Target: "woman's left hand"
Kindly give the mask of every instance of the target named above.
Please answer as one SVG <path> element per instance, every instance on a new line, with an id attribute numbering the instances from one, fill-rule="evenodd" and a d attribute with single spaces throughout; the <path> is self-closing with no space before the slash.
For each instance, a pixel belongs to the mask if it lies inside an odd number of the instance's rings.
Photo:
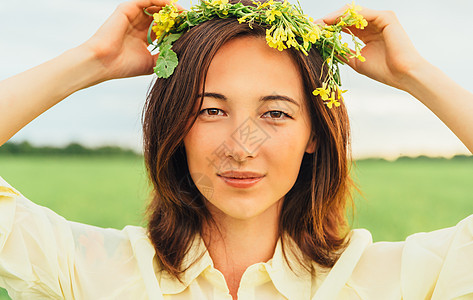
<path id="1" fill-rule="evenodd" d="M 359 13 L 367 20 L 368 24 L 364 29 L 359 29 L 353 26 L 347 28 L 366 45 L 361 50 L 361 55 L 367 59 L 363 62 L 354 57 L 345 62 L 356 71 L 373 79 L 399 89 L 404 90 L 416 98 L 426 106 L 444 122 L 473 154 L 473 98 L 473 94 L 456 83 L 438 68 L 431 64 L 418 53 L 394 13 L 390 11 L 380 11 L 361 7 Z M 347 5 L 340 9 L 314 22 L 317 23 L 334 24 L 339 16 L 343 14 L 351 5 Z M 345 27 L 344 31 L 349 32 Z"/>
<path id="2" fill-rule="evenodd" d="M 398 20 L 394 12 L 390 11 L 379 11 L 361 7 L 361 11 L 356 11 L 367 20 L 368 24 L 364 29 L 359 29 L 353 26 L 347 28 L 366 45 L 361 49 L 361 55 L 367 59 L 363 62 L 356 58 L 350 58 L 346 63 L 351 66 L 354 70 L 373 79 L 394 87 L 404 90 L 406 90 L 406 81 L 410 72 L 421 64 L 427 63 L 417 51 Z M 345 6 L 321 19 L 317 20 L 316 23 L 333 24 L 337 22 L 337 18 L 345 12 L 350 6 L 345 4 Z M 345 28 L 344 32 L 349 32 Z"/>

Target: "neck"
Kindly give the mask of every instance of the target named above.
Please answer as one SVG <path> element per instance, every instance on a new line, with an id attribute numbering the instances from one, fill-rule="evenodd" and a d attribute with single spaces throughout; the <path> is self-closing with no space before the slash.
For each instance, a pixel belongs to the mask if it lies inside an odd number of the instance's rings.
<path id="1" fill-rule="evenodd" d="M 230 216 L 218 213 L 211 213 L 214 219 L 216 224 L 204 224 L 203 229 L 203 238 L 214 264 L 214 267 L 220 271 L 226 279 L 230 289 L 234 288 L 238 288 L 241 277 L 246 269 L 251 265 L 256 263 L 268 261 L 273 256 L 278 238 L 278 228 L 280 209 L 283 200 L 280 200 L 261 214 L 253 218 L 244 220 L 231 218 Z"/>

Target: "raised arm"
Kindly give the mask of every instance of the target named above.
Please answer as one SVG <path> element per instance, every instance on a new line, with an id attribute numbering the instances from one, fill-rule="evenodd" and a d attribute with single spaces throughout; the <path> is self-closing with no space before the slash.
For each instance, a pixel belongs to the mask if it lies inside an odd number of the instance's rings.
<path id="1" fill-rule="evenodd" d="M 149 8 L 153 11 L 157 11 L 163 6 L 169 3 L 169 0 L 135 0 L 120 4 L 115 11 L 90 39 L 79 46 L 65 52 L 59 56 L 31 69 L 0 82 L 0 146 L 7 141 L 22 128 L 41 114 L 68 96 L 77 91 L 107 80 L 148 74 L 152 73 L 157 57 L 151 55 L 147 48 L 146 38 L 148 27 L 152 19 L 143 12 L 143 8 Z"/>
<path id="2" fill-rule="evenodd" d="M 473 154 L 473 94 L 456 83 L 443 72 L 423 58 L 417 51 L 394 13 L 390 11 L 381 11 L 364 8 L 359 12 L 368 22 L 368 26 L 362 30 L 352 27 L 348 29 L 365 43 L 360 53 L 367 59 L 364 63 L 356 59 L 350 59 L 347 63 L 356 71 L 373 79 L 407 92 L 419 100 L 444 122 Z M 339 10 L 328 15 L 322 19 L 315 21 L 330 24 L 335 22 L 336 18 L 349 7 L 345 6 Z"/>

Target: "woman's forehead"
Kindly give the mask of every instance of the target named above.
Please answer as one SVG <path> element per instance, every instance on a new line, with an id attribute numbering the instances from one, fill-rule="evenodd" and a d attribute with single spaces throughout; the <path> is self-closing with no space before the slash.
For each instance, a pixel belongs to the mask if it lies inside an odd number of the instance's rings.
<path id="1" fill-rule="evenodd" d="M 288 52 L 282 52 L 268 46 L 263 38 L 246 36 L 234 39 L 223 45 L 217 52 L 210 64 L 205 81 L 205 92 L 201 89 L 200 93 L 211 93 L 223 95 L 226 99 L 241 97 L 245 95 L 251 98 L 259 99 L 263 97 L 267 97 L 263 100 L 269 99 L 274 95 L 282 95 L 287 98 L 296 100 L 301 105 L 303 97 L 303 90 L 302 77 L 297 66 Z M 222 97 L 217 96 L 213 98 L 222 100 Z"/>

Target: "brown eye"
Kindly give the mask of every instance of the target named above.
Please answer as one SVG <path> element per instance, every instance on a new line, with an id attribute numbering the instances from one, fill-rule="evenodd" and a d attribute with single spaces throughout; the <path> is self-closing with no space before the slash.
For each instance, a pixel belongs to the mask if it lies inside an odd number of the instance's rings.
<path id="1" fill-rule="evenodd" d="M 210 115 L 214 115 L 218 114 L 218 110 L 216 109 L 208 109 L 208 114 Z"/>
<path id="2" fill-rule="evenodd" d="M 292 117 L 288 114 L 281 111 L 269 111 L 264 115 L 270 114 L 270 118 L 276 120 L 282 120 L 286 118 L 287 117 L 291 118 Z"/>
<path id="3" fill-rule="evenodd" d="M 200 111 L 200 113 L 201 115 L 206 113 L 206 115 L 211 116 L 218 116 L 218 113 L 223 110 L 221 110 L 216 108 L 206 108 L 208 109 L 204 109 Z"/>

